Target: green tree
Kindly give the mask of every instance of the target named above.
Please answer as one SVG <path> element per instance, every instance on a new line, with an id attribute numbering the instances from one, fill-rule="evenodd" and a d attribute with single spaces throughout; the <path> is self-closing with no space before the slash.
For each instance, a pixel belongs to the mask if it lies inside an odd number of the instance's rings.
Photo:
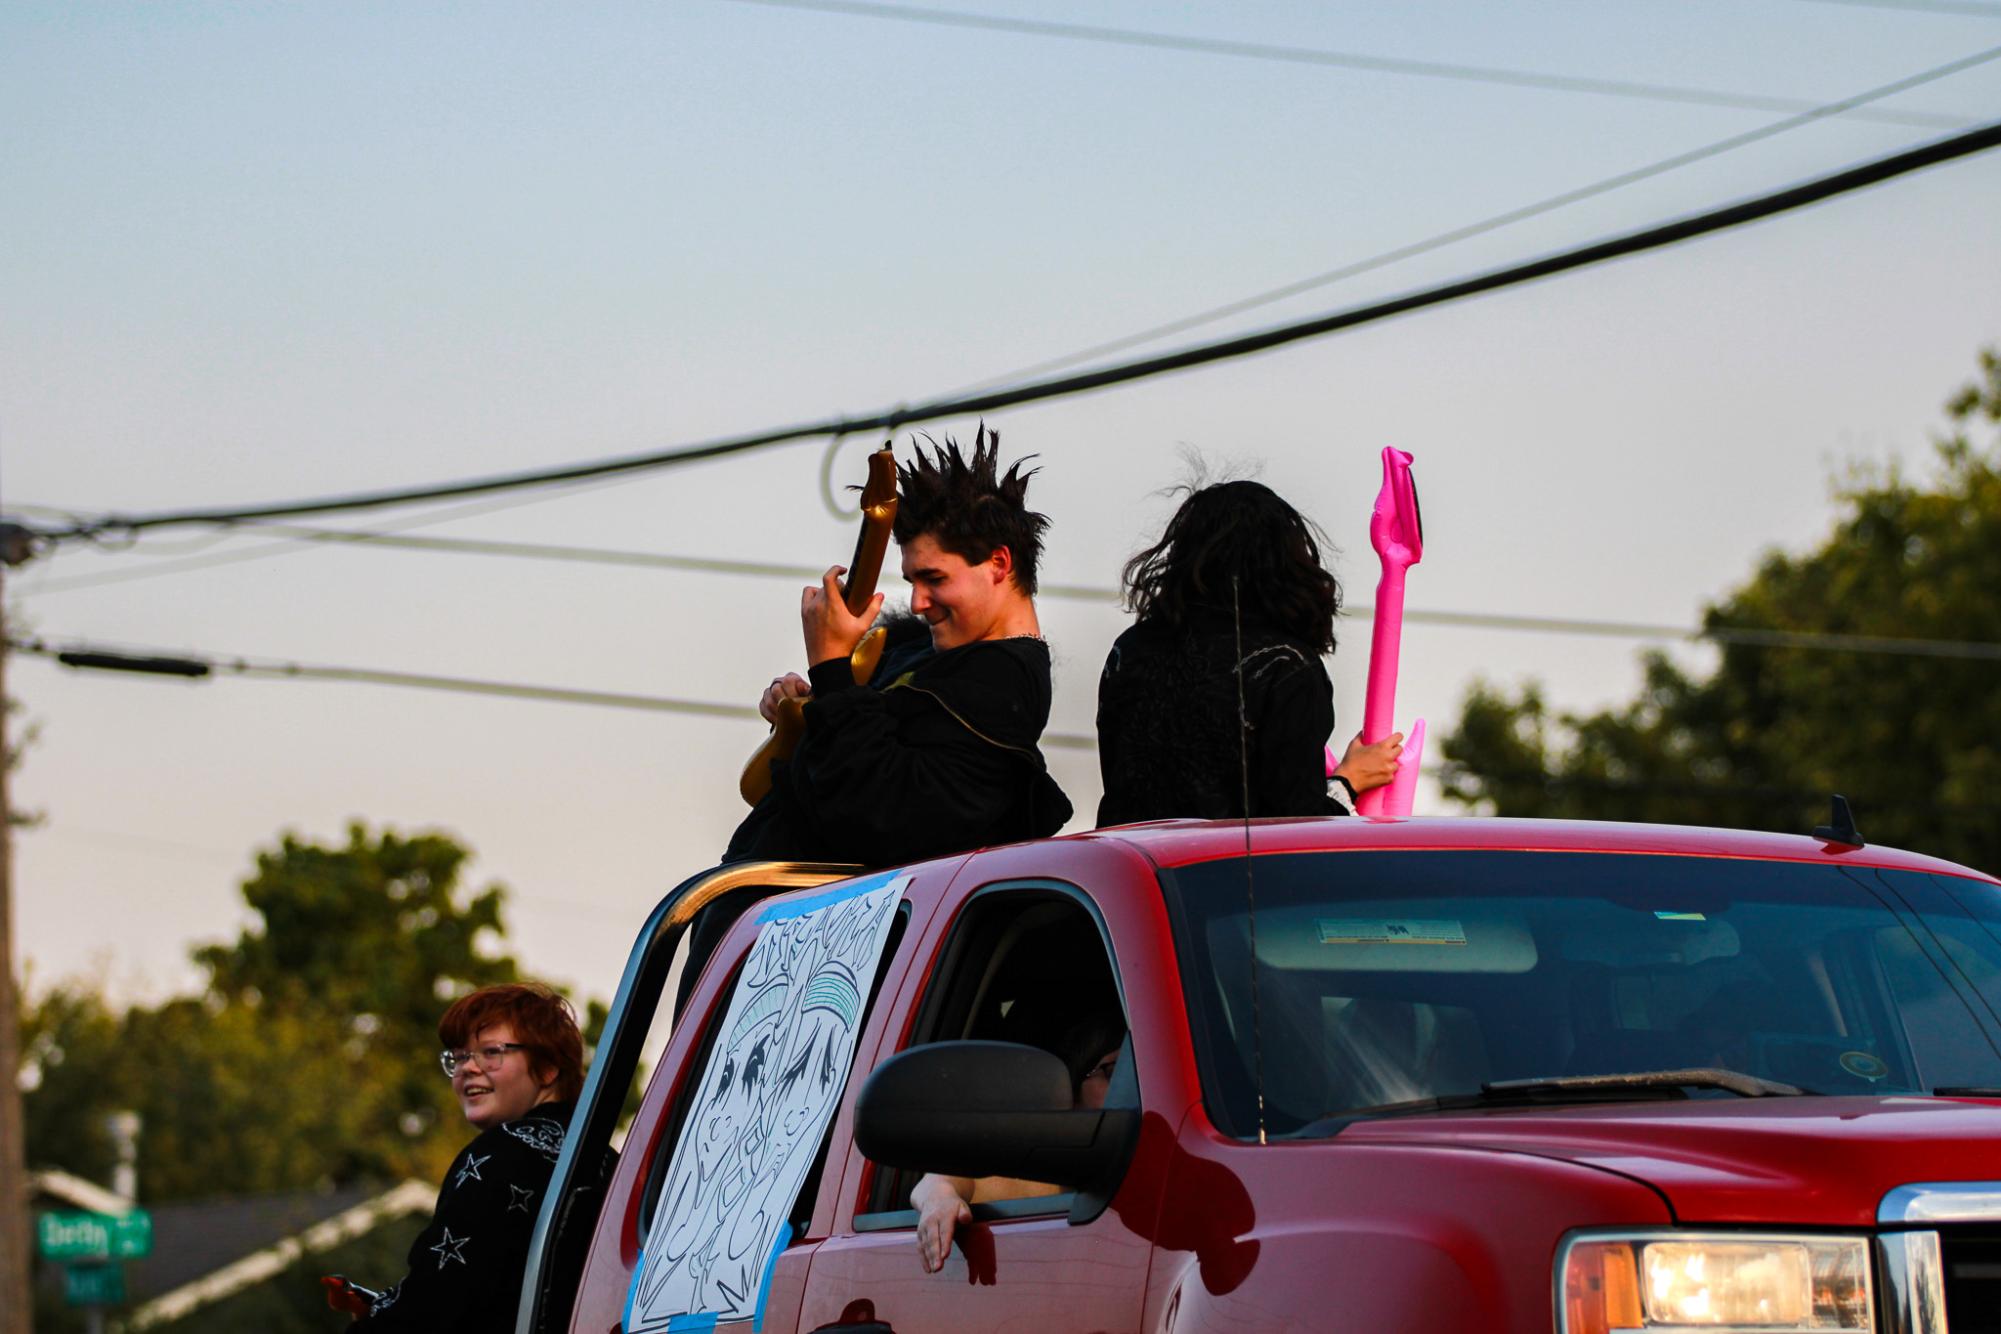
<path id="1" fill-rule="evenodd" d="M 120 1057 L 124 1018 L 93 988 L 75 982 L 51 990 L 23 1007 L 20 1048 L 28 1088 L 24 1098 L 24 1127 L 30 1167 L 55 1165 L 86 1179 L 108 1182 L 116 1156 L 104 1122 L 105 1113 L 123 1106 L 132 1084 L 131 1072 Z"/>
<path id="2" fill-rule="evenodd" d="M 504 936 L 501 911 L 506 891 L 495 884 L 466 895 L 458 883 L 471 852 L 442 833 L 373 835 L 358 822 L 350 826 L 345 846 L 323 846 L 286 833 L 277 849 L 258 853 L 256 873 L 243 886 L 244 898 L 262 922 L 232 943 L 196 950 L 195 960 L 210 970 L 209 1003 L 255 1014 L 268 1026 L 304 1020 L 321 1045 L 344 1055 L 358 1083 L 348 1084 L 380 1127 L 375 1141 L 331 1177 L 338 1182 L 378 1174 L 436 1176 L 465 1134 L 436 1063 L 418 1057 L 436 1049 L 435 1024 L 444 1003 L 480 986 L 517 979 L 516 960 L 488 948 Z"/>
<path id="3" fill-rule="evenodd" d="M 141 1197 L 147 1203 L 417 1179 L 434 1182 L 470 1133 L 435 1062 L 437 1016 L 447 1002 L 476 987 L 517 977 L 517 962 L 504 952 L 503 889 L 462 887 L 469 850 L 442 834 L 375 833 L 356 823 L 341 844 L 320 845 L 289 834 L 260 854 L 242 893 L 258 920 L 233 941 L 193 952 L 210 976 L 201 994 L 121 1011 L 91 985 L 73 982 L 44 991 L 24 1015 L 22 1040 L 31 1087 L 26 1098 L 30 1161 L 105 1182 L 114 1160 L 104 1114 L 129 1107 L 143 1117 L 139 1155 Z M 394 1281 L 420 1219 L 411 1219 L 332 1253 L 304 1257 L 288 1273 L 204 1310 L 171 1327 L 260 1331 L 331 1328 L 315 1277 L 342 1269 L 383 1282 Z M 38 1328 L 81 1328 L 54 1289 L 37 1292 Z M 587 1044 L 602 1032 L 606 1008 L 594 1000 L 583 1007 Z"/>
<path id="4" fill-rule="evenodd" d="M 143 1118 L 139 1148 L 141 1198 L 148 1203 L 231 1194 L 299 1190 L 354 1183 L 435 1177 L 466 1136 L 443 1079 L 435 1076 L 419 1090 L 420 1105 L 406 1096 L 402 1077 L 408 1066 L 421 1066 L 435 1039 L 416 1050 L 390 1051 L 356 1039 L 339 1015 L 279 1007 L 223 1004 L 209 996 L 114 1012 L 96 993 L 68 987 L 41 997 L 28 1013 L 26 1048 L 33 1086 L 26 1095 L 27 1142 L 34 1166 L 55 1166 L 98 1182 L 109 1181 L 113 1155 L 104 1119 L 114 1109 L 133 1109 Z"/>
<path id="5" fill-rule="evenodd" d="M 1658 653 L 1646 656 L 1643 689 L 1623 706 L 1587 715 L 1553 711 L 1534 682 L 1513 693 L 1482 683 L 1473 688 L 1457 725 L 1443 742 L 1446 795 L 1503 815 L 1658 821 L 1804 832 L 1826 819 L 1828 793 L 1845 793 L 1867 837 L 1994 870 L 2001 866 L 2001 665 L 1993 656 L 1909 655 L 1731 643 L 1706 677 L 1685 672 Z M 1947 402 L 1950 431 L 1935 442 L 1935 475 L 1920 485 L 1893 468 L 1857 470 L 1837 487 L 1834 532 L 1811 552 L 1768 554 L 1750 579 L 1704 613 L 1705 629 L 1748 628 L 1987 644 L 2001 643 L 2001 431 L 2001 353 L 1982 352 L 1979 377 Z"/>
<path id="6" fill-rule="evenodd" d="M 86 988 L 59 988 L 42 997 L 26 1018 L 23 1041 L 36 1085 L 27 1096 L 30 1160 L 103 1181 L 112 1158 L 102 1114 L 120 1107 L 143 1116 L 139 1153 L 142 1198 L 156 1201 L 439 1176 L 468 1133 L 434 1060 L 436 1019 L 445 1002 L 476 987 L 517 977 L 516 961 L 500 951 L 504 891 L 495 885 L 468 895 L 458 884 L 470 852 L 443 834 L 372 834 L 357 823 L 342 846 L 322 846 L 287 834 L 276 849 L 261 852 L 243 895 L 260 920 L 231 943 L 194 952 L 211 976 L 205 994 L 119 1012 Z"/>
<path id="7" fill-rule="evenodd" d="M 127 1101 L 143 1118 L 140 1152 L 142 1196 L 149 1201 L 294 1190 L 435 1175 L 465 1136 L 446 1119 L 443 1100 L 428 1088 L 423 1120 L 404 1120 L 413 1110 L 396 1077 L 415 1053 L 376 1051 L 344 1035 L 337 1015 L 268 1006 L 219 1005 L 210 1000 L 176 1000 L 157 1009 L 133 1011 L 127 1018 L 125 1048 L 158 1054 Z"/>
<path id="8" fill-rule="evenodd" d="M 516 979 L 514 960 L 485 951 L 485 933 L 500 937 L 504 889 L 492 885 L 461 903 L 458 879 L 471 852 L 446 835 L 432 833 L 406 837 L 385 830 L 378 838 L 357 822 L 349 827 L 346 846 L 323 846 L 286 833 L 277 849 L 258 853 L 256 874 L 242 886 L 246 904 L 262 918 L 261 926 L 244 931 L 234 943 L 198 949 L 193 957 L 211 972 L 210 992 L 233 1002 L 328 1008 L 401 1029 L 429 1030 L 435 1023 L 439 1002 L 481 985 Z"/>

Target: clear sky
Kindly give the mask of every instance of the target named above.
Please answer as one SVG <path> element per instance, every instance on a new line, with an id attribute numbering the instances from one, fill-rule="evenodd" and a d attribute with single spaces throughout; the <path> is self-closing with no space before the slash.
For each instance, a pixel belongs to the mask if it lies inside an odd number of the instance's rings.
<path id="1" fill-rule="evenodd" d="M 286 499 L 582 460 L 920 399 L 1341 265 L 1783 119 L 1786 114 L 1128 46 L 713 0 L 669 4 L 8 4 L 0 32 L 0 501 L 102 511 Z M 1006 450 L 1041 455 L 1033 499 L 1053 518 L 1044 581 L 1109 587 L 1124 556 L 1158 530 L 1186 448 L 1260 474 L 1329 529 L 1350 598 L 1370 602 L 1376 573 L 1365 525 L 1386 443 L 1416 454 L 1429 545 L 1409 584 L 1412 607 L 1689 623 L 1773 545 L 1803 546 L 1827 531 L 1830 475 L 1858 459 L 1923 466 L 1942 402 L 2001 333 L 2001 154 L 1988 154 L 1729 234 L 1178 377 L 995 415 Z M 186 949 L 242 925 L 237 883 L 282 829 L 336 839 L 347 822 L 448 830 L 476 850 L 475 877 L 511 887 L 513 945 L 533 971 L 608 996 L 633 933 L 659 893 L 714 859 L 739 813 L 734 772 L 760 736 L 756 724 L 321 683 L 224 679 L 195 684 L 77 673 L 16 657 L 8 682 L 41 732 L 15 790 L 47 823 L 17 840 L 17 941 L 36 987 L 82 972 L 143 998 L 192 983 Z M 63 584 L 255 543 L 176 530 L 122 551 L 65 550 L 8 581 L 15 623 L 42 635 L 743 703 L 797 659 L 796 585 L 765 579 L 326 547 L 133 581 Z M 1432 0 L 1160 6 L 1115 0 L 912 0 L 933 9 L 1825 102 L 2001 46 L 2001 4 L 1990 14 L 1793 0 Z M 819 500 L 816 442 L 429 523 L 429 533 L 827 565 L 853 542 Z M 1844 118 L 1820 123 L 1188 335 L 1179 342 L 1366 301 L 1757 193 L 1948 132 Z M 1633 642 L 1411 627 L 1399 711 L 1448 726 L 1470 681 L 1541 679 L 1560 706 L 1602 706 L 1638 683 Z M 1053 731 L 1089 733 L 1098 665 L 1122 618 L 1108 604 L 1044 601 L 1059 672 Z M 1975 122 L 2001 115 L 2001 60 L 1881 103 Z M 1368 625 L 1350 620 L 1334 664 L 1343 729 L 1358 721 Z M 1058 750 L 1053 765 L 1085 819 L 1099 796 L 1093 756 Z"/>

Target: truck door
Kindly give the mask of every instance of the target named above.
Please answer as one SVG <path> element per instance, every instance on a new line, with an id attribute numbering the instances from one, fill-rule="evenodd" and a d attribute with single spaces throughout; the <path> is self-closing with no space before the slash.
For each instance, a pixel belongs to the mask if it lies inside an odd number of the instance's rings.
<path id="1" fill-rule="evenodd" d="M 799 1317 L 800 1330 L 921 1331 L 957 1328 L 1135 1329 L 1141 1317 L 1150 1243 L 1123 1220 L 1146 1215 L 1145 1206 L 1121 1209 L 1060 1183 L 985 1182 L 940 1272 L 926 1272 L 917 1244 L 917 1214 L 909 1205 L 917 1174 L 877 1166 L 852 1151 L 831 1234 L 813 1254 Z M 1076 885 L 1038 880 L 990 885 L 970 895 L 949 924 L 930 976 L 909 981 L 884 1019 L 889 1033 L 908 1032 L 904 1048 L 938 1040 L 977 1039 L 1023 1043 L 1054 1052 L 1067 1063 L 1075 1086 L 1085 1078 L 1110 1079 L 1103 1105 L 1139 1107 L 1139 1083 L 1116 956 L 1099 907 Z M 1152 1188 L 1135 1184 L 1137 1160 L 1125 1178 L 1136 1194 Z M 893 1041 L 884 1043 L 877 1062 L 892 1054 Z"/>
<path id="2" fill-rule="evenodd" d="M 731 928 L 695 987 L 637 1116 L 606 1201 L 578 1297 L 572 1330 L 632 1334 L 711 1329 L 778 1334 L 791 1329 L 813 1244 L 821 1177 L 834 1120 L 879 987 L 891 973 L 912 914 L 909 873 L 883 873 L 756 904 Z"/>

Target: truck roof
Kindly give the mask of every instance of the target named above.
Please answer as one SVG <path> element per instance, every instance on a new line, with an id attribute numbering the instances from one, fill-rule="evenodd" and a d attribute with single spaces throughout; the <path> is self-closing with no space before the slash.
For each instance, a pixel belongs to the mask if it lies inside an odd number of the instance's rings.
<path id="1" fill-rule="evenodd" d="M 1330 818 L 1257 819 L 1249 822 L 1251 847 L 1258 854 L 1361 850 L 1471 850 L 1587 852 L 1722 857 L 1837 864 L 1947 874 L 1996 883 L 1994 877 L 1948 861 L 1887 847 L 1852 848 L 1807 836 L 1657 824 L 1471 817 L 1388 819 Z M 1168 869 L 1243 854 L 1247 835 L 1242 821 L 1165 820 L 1096 830 L 1070 837 L 1124 842 L 1160 867 Z"/>

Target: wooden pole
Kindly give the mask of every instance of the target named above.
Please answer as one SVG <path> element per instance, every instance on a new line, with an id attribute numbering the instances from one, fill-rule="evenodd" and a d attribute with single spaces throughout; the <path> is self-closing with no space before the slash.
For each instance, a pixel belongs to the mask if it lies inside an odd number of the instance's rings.
<path id="1" fill-rule="evenodd" d="M 22 1102 L 19 1081 L 20 1010 L 14 959 L 12 901 L 12 808 L 9 793 L 9 733 L 6 702 L 5 569 L 15 561 L 0 559 L 0 1313 L 7 1313 L 6 1328 L 19 1334 L 32 1334 L 33 1316 L 31 1241 Z"/>

